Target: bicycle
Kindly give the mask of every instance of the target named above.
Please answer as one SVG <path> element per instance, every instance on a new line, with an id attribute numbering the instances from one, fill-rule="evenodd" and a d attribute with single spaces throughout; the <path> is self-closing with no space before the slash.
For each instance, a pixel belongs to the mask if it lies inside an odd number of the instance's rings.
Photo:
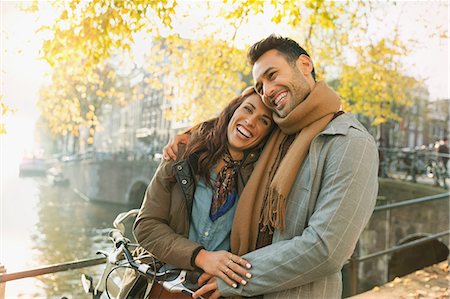
<path id="1" fill-rule="evenodd" d="M 443 188 L 447 189 L 448 187 L 446 181 L 448 177 L 448 176 L 444 163 L 439 159 L 430 159 L 428 162 L 426 169 L 426 174 L 429 178 L 433 178 L 435 186 L 443 187 Z"/>
<path id="2" fill-rule="evenodd" d="M 125 229 L 123 222 L 130 217 L 135 217 L 139 210 L 135 209 L 126 212 L 120 213 L 113 222 L 114 229 L 111 229 L 109 236 L 114 245 L 114 250 L 110 253 L 103 251 L 96 252 L 106 256 L 106 264 L 98 283 L 94 286 L 93 277 L 82 273 L 81 278 L 82 285 L 86 293 L 91 294 L 93 299 L 100 299 L 103 294 L 106 294 L 108 298 L 116 298 L 119 293 L 120 287 L 110 276 L 114 271 L 119 269 L 130 268 L 147 278 L 153 283 L 148 283 L 145 290 L 144 298 L 150 298 L 154 282 L 160 285 L 166 291 L 177 294 L 182 293 L 190 297 L 195 292 L 187 287 L 188 279 L 188 271 L 181 269 L 167 269 L 164 264 L 157 260 L 151 255 L 145 256 L 151 258 L 152 262 L 148 264 L 144 263 L 138 263 L 129 249 L 130 246 L 136 247 L 139 245 L 133 243 L 128 239 L 124 237 Z M 139 259 L 143 259 L 142 255 Z"/>

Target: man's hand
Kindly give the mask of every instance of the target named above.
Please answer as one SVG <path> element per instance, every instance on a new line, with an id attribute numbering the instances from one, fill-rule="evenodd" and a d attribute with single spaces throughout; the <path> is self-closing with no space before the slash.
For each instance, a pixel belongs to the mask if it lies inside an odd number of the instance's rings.
<path id="1" fill-rule="evenodd" d="M 235 288 L 237 287 L 237 283 L 245 285 L 248 283 L 244 278 L 251 278 L 251 274 L 246 269 L 251 268 L 251 265 L 245 260 L 226 251 L 221 250 L 221 251 L 210 252 L 202 249 L 195 258 L 195 265 L 202 269 L 208 274 L 221 278 L 229 285 Z M 203 283 L 204 281 L 199 280 L 199 283 Z"/>
<path id="2" fill-rule="evenodd" d="M 210 299 L 217 299 L 221 297 L 221 295 L 217 285 L 216 278 L 217 277 L 211 277 L 211 275 L 204 273 L 199 279 L 199 284 L 201 280 L 209 279 L 207 283 L 197 290 L 192 296 L 193 298 L 197 298 L 201 296 L 205 295 L 209 293 L 210 295 L 207 297 Z"/>
<path id="3" fill-rule="evenodd" d="M 179 135 L 176 135 L 172 137 L 169 141 L 169 142 L 163 149 L 163 159 L 168 161 L 172 159 L 172 160 L 176 160 L 177 155 L 178 151 L 178 144 L 182 143 L 183 144 L 187 144 L 189 143 L 190 135 L 188 134 L 183 134 Z"/>

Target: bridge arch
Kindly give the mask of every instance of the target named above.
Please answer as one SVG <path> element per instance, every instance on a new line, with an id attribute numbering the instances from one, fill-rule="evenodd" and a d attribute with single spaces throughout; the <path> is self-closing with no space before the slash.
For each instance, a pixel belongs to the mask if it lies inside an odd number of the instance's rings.
<path id="1" fill-rule="evenodd" d="M 436 239 L 433 239 L 413 247 L 394 252 L 389 260 L 388 267 L 388 280 L 391 281 L 396 277 L 400 277 L 415 271 L 437 263 L 447 259 L 449 252 L 449 248 L 443 243 Z M 414 233 L 400 240 L 397 245 L 402 245 L 428 236 L 431 234 L 425 233 Z"/>
<path id="2" fill-rule="evenodd" d="M 131 182 L 129 186 L 126 194 L 127 204 L 134 208 L 138 208 L 141 206 L 148 183 L 149 183 L 148 178 L 143 177 L 139 177 L 137 178 L 136 178 Z"/>

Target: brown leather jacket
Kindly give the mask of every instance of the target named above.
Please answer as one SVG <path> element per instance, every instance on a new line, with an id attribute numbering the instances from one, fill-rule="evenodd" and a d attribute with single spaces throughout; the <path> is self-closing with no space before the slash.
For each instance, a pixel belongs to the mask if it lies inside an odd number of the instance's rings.
<path id="1" fill-rule="evenodd" d="M 161 261 L 188 270 L 194 270 L 193 262 L 201 246 L 188 239 L 191 213 L 196 184 L 199 178 L 196 169 L 196 157 L 190 157 L 189 159 L 176 162 L 170 161 L 163 161 L 156 172 L 146 191 L 143 203 L 134 225 L 134 234 L 136 239 L 142 247 L 153 254 Z M 249 178 L 260 153 L 261 149 L 256 149 L 246 155 L 238 173 L 238 193 L 240 194 Z M 172 179 L 175 175 L 176 181 Z"/>

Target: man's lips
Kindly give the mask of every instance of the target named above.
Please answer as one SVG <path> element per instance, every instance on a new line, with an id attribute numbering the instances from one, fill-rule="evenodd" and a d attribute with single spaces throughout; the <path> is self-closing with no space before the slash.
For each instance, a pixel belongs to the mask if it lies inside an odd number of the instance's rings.
<path id="1" fill-rule="evenodd" d="M 238 124 L 236 128 L 237 131 L 246 138 L 250 138 L 253 137 L 253 134 L 243 126 L 239 124 Z"/>
<path id="2" fill-rule="evenodd" d="M 287 96 L 288 91 L 281 91 L 273 97 L 271 102 L 273 106 L 275 106 L 277 109 L 283 102 L 283 101 Z"/>

